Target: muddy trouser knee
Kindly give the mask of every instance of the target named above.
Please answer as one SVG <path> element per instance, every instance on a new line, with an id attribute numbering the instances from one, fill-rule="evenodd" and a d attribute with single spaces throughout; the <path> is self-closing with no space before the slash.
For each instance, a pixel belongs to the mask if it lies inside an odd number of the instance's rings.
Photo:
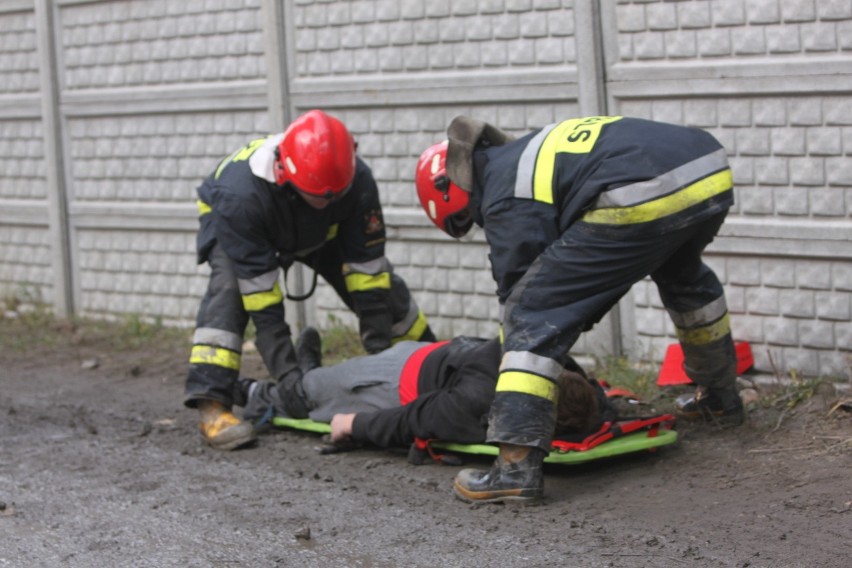
<path id="1" fill-rule="evenodd" d="M 229 407 L 233 404 L 235 383 L 239 373 L 244 330 L 248 321 L 248 316 L 243 307 L 232 263 L 218 244 L 209 252 L 208 263 L 211 270 L 207 290 L 198 310 L 189 370 L 185 385 L 185 406 L 195 408 L 201 400 L 215 400 Z"/>
<path id="2" fill-rule="evenodd" d="M 691 380 L 698 385 L 710 388 L 724 388 L 734 385 L 736 378 L 736 356 L 723 287 L 714 272 L 700 260 L 702 251 L 713 239 L 724 218 L 723 214 L 697 226 L 694 236 L 688 241 L 657 270 L 650 275 L 658 287 L 662 301 L 676 327 L 678 338 L 684 354 L 684 371 Z"/>

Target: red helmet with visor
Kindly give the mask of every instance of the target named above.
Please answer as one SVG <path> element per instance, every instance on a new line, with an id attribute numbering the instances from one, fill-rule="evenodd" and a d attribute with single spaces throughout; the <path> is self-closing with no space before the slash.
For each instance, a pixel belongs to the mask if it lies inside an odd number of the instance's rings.
<path id="1" fill-rule="evenodd" d="M 298 118 L 288 126 L 278 147 L 274 168 L 276 184 L 283 185 L 289 182 L 299 191 L 310 197 L 331 200 L 340 196 L 348 190 L 352 183 L 355 173 L 355 143 L 350 133 L 341 121 L 319 110 L 311 110 Z"/>
<path id="2" fill-rule="evenodd" d="M 473 220 L 469 210 L 469 193 L 450 181 L 446 171 L 446 163 L 448 143 L 444 141 L 432 146 L 422 153 L 417 163 L 415 180 L 418 196 L 421 204 L 431 221 L 439 228 L 454 238 L 461 238 L 470 230 Z"/>

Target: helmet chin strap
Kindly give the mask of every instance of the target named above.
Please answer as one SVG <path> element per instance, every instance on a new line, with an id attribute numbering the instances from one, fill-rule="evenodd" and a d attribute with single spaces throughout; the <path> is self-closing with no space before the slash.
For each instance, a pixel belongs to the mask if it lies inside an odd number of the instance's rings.
<path id="1" fill-rule="evenodd" d="M 471 227 L 466 234 L 456 239 L 461 242 L 468 243 L 473 241 L 475 236 L 478 231 L 478 226 L 474 222 Z"/>

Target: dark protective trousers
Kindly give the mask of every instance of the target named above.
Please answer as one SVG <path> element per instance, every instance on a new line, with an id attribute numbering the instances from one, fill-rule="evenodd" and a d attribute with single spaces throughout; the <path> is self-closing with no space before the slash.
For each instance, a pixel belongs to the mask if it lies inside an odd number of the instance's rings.
<path id="1" fill-rule="evenodd" d="M 664 232 L 644 234 L 635 227 L 602 227 L 580 222 L 574 224 L 552 245 L 542 253 L 514 288 L 505 305 L 504 326 L 504 351 L 528 352 L 561 362 L 581 333 L 600 320 L 635 283 L 648 276 L 656 283 L 664 305 L 675 322 L 684 354 L 686 373 L 696 384 L 714 388 L 732 385 L 736 378 L 736 359 L 722 286 L 716 275 L 701 259 L 702 252 L 713 240 L 725 218 L 724 212 L 704 221 Z M 548 451 L 555 424 L 555 410 L 549 400 L 519 392 L 497 392 L 491 411 L 488 442 L 534 445 Z"/>

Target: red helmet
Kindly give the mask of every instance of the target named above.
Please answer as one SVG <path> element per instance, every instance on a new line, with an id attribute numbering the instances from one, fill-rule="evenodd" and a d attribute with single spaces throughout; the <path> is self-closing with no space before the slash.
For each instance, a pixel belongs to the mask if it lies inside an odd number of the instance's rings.
<path id="1" fill-rule="evenodd" d="M 459 238 L 465 235 L 471 228 L 473 221 L 468 207 L 469 203 L 469 193 L 450 181 L 446 172 L 447 140 L 432 146 L 422 153 L 417 164 L 415 180 L 418 196 L 422 206 L 433 223 L 439 228 L 454 238 Z"/>
<path id="2" fill-rule="evenodd" d="M 277 149 L 277 157 L 274 164 L 274 169 L 277 185 L 283 185 L 289 181 L 298 190 L 310 196 L 331 199 L 344 193 L 350 186 L 355 174 L 355 143 L 350 133 L 341 121 L 319 110 L 311 110 L 293 121 L 285 132 L 282 140 Z"/>

